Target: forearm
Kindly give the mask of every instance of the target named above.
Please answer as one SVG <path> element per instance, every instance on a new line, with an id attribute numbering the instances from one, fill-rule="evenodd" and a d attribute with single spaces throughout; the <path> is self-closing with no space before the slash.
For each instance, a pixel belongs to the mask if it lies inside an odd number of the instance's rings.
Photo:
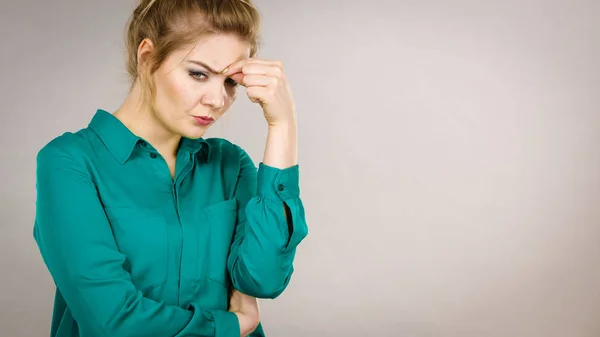
<path id="1" fill-rule="evenodd" d="M 298 161 L 298 156 L 297 123 L 295 119 L 284 123 L 280 123 L 276 125 L 269 125 L 268 134 L 265 149 L 263 163 L 266 165 L 276 168 L 283 169 L 297 165 Z"/>
<path id="2" fill-rule="evenodd" d="M 237 187 L 234 194 L 240 202 L 235 237 L 228 260 L 228 269 L 235 288 L 246 294 L 262 298 L 275 298 L 285 289 L 291 277 L 296 248 L 307 234 L 308 230 L 299 188 L 299 166 L 295 165 L 280 169 L 262 163 L 257 170 L 247 153 L 240 149 L 241 168 Z M 276 142 L 276 136 L 282 135 L 275 129 L 270 140 L 269 150 L 281 149 Z"/>
<path id="3" fill-rule="evenodd" d="M 293 264 L 296 248 L 306 235 L 308 231 L 302 202 L 299 196 L 298 179 L 298 166 L 281 170 L 261 165 L 259 171 L 259 192 L 246 205 L 244 209 L 239 214 L 240 221 L 236 230 L 236 236 L 231 248 L 228 264 L 231 279 L 235 288 L 246 294 L 261 298 L 275 298 L 281 294 L 287 286 L 293 272 Z M 289 217 L 284 213 L 284 200 L 289 212 Z"/>

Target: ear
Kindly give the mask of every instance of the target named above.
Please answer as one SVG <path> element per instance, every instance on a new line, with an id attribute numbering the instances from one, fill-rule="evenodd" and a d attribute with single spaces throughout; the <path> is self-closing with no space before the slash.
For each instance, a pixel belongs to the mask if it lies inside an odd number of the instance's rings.
<path id="1" fill-rule="evenodd" d="M 137 62 L 138 69 L 138 73 L 141 73 L 145 66 L 148 57 L 151 53 L 154 47 L 153 43 L 150 39 L 146 38 L 139 44 L 137 52 L 137 56 L 138 64 Z"/>

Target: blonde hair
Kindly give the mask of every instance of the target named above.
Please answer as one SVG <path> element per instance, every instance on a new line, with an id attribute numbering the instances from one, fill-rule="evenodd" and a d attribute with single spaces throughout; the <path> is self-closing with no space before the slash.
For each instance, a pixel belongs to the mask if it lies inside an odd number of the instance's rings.
<path id="1" fill-rule="evenodd" d="M 251 49 L 250 57 L 254 56 L 257 52 L 261 42 L 260 31 L 261 20 L 259 12 L 250 0 L 140 0 L 127 22 L 125 43 L 126 47 L 126 65 L 132 86 L 139 77 L 144 89 L 143 97 L 154 99 L 154 85 L 150 77 L 172 52 L 193 43 L 203 34 L 219 33 L 234 34 L 249 44 Z M 154 47 L 147 60 L 144 74 L 139 74 L 137 53 L 139 45 L 146 37 L 154 43 Z"/>

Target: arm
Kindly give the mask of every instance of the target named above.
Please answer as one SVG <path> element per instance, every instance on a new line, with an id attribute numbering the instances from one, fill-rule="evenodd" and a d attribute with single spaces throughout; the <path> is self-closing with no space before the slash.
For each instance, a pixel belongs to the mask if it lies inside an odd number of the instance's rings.
<path id="1" fill-rule="evenodd" d="M 250 58 L 235 62 L 223 71 L 225 75 L 246 87 L 247 94 L 251 101 L 261 105 L 269 129 L 263 162 L 259 167 L 257 177 L 255 166 L 245 152 L 241 151 L 241 168 L 235 195 L 239 201 L 238 224 L 227 265 L 234 287 L 244 293 L 255 297 L 270 298 L 277 297 L 288 285 L 293 269 L 293 263 L 296 247 L 307 234 L 307 229 L 303 205 L 299 197 L 299 190 L 297 156 L 297 126 L 294 99 L 281 62 Z"/>
<path id="2" fill-rule="evenodd" d="M 37 158 L 37 194 L 34 236 L 45 264 L 69 307 L 82 335 L 115 337 L 154 336 L 174 336 L 178 337 L 207 336 L 239 337 L 240 333 L 239 323 L 234 313 L 218 310 L 207 310 L 193 304 L 186 308 L 171 306 L 143 297 L 141 292 L 135 288 L 128 273 L 122 267 L 126 257 L 119 252 L 93 182 L 83 166 L 61 148 L 52 143 L 40 151 Z"/>
<path id="3" fill-rule="evenodd" d="M 287 127 L 280 129 L 271 126 L 265 152 L 265 160 L 259 165 L 258 174 L 254 163 L 245 151 L 239 148 L 241 167 L 235 194 L 239 202 L 238 223 L 228 262 L 228 268 L 234 288 L 246 294 L 261 298 L 274 298 L 280 295 L 288 285 L 293 271 L 293 264 L 296 248 L 308 233 L 303 204 L 300 198 L 298 166 L 295 162 L 295 139 L 295 132 Z"/>

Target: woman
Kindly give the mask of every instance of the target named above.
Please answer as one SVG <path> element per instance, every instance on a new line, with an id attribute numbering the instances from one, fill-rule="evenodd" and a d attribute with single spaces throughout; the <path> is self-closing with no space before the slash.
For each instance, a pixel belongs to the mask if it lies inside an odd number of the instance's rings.
<path id="1" fill-rule="evenodd" d="M 41 149 L 37 157 L 37 206 L 34 236 L 44 261 L 57 286 L 51 333 L 55 337 L 210 336 L 263 336 L 256 298 L 274 298 L 283 292 L 290 280 L 296 248 L 307 234 L 303 205 L 299 196 L 295 107 L 281 63 L 253 58 L 257 50 L 259 15 L 249 0 L 143 0 L 132 14 L 127 31 L 128 71 L 132 77 L 132 86 L 125 102 L 113 114 L 99 109 L 86 128 L 57 137 Z M 249 98 L 261 106 L 268 125 L 268 135 L 263 160 L 257 168 L 244 149 L 223 139 L 203 139 L 206 130 L 227 111 L 235 99 L 238 84 L 245 87 Z"/>

